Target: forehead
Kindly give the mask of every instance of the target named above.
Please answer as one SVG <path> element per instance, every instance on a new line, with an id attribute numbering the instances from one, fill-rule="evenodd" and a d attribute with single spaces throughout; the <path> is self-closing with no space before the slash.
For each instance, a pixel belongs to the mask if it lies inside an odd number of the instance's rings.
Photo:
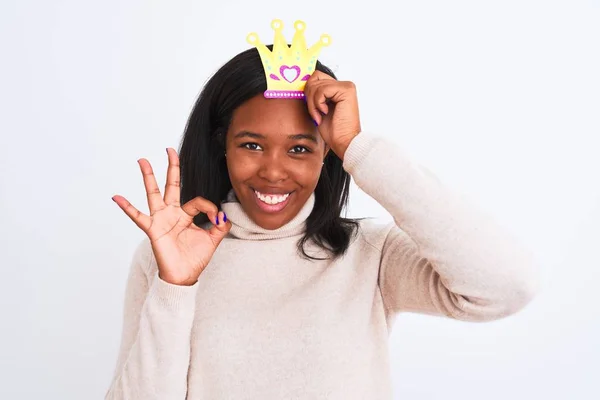
<path id="1" fill-rule="evenodd" d="M 250 99 L 237 108 L 234 112 L 230 127 L 230 131 L 236 131 L 245 130 L 260 133 L 267 135 L 272 134 L 287 134 L 310 133 L 317 131 L 307 111 L 306 104 L 303 99 L 267 99 L 261 94 Z"/>

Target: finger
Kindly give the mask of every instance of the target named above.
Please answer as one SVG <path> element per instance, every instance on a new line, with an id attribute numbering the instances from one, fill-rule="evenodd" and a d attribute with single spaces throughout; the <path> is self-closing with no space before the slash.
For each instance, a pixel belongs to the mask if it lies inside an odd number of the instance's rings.
<path id="1" fill-rule="evenodd" d="M 167 148 L 168 164 L 167 177 L 165 186 L 165 190 L 164 203 L 168 205 L 173 205 L 180 206 L 180 171 L 179 158 L 175 150 Z"/>
<path id="2" fill-rule="evenodd" d="M 327 116 L 329 109 L 327 102 L 327 98 L 325 101 L 320 103 L 316 103 L 316 106 L 321 113 Z"/>
<path id="3" fill-rule="evenodd" d="M 320 113 L 322 112 L 326 115 L 329 110 L 327 104 L 316 104 L 312 95 L 318 86 L 325 84 L 329 84 L 332 82 L 337 82 L 334 78 L 327 74 L 317 70 L 311 75 L 306 84 L 304 89 L 305 93 L 305 97 L 309 113 L 319 126 L 322 121 L 322 117 Z"/>
<path id="4" fill-rule="evenodd" d="M 135 208 L 128 200 L 121 196 L 115 195 L 112 199 L 132 220 L 139 228 L 145 232 L 148 231 L 152 223 L 152 219 Z"/>
<path id="5" fill-rule="evenodd" d="M 323 87 L 331 84 L 326 81 L 314 87 L 313 93 L 312 98 L 313 96 L 313 102 L 314 106 L 320 114 L 320 117 L 329 113 L 329 108 L 328 103 L 329 99 L 320 95 L 319 94 Z"/>
<path id="6" fill-rule="evenodd" d="M 209 233 L 213 240 L 216 247 L 220 243 L 230 230 L 232 226 L 231 222 L 228 221 L 224 212 L 220 211 L 222 212 L 218 212 L 218 224 L 214 225 L 209 229 Z"/>
<path id="7" fill-rule="evenodd" d="M 149 211 L 150 215 L 159 210 L 163 208 L 165 205 L 158 187 L 152 167 L 149 162 L 145 159 L 139 159 L 138 162 L 143 175 L 144 184 L 146 191 L 148 201 Z"/>
<path id="8" fill-rule="evenodd" d="M 314 95 L 316 88 L 319 84 L 319 81 L 314 81 L 310 86 L 307 84 L 304 90 L 307 109 L 309 114 L 316 124 L 320 125 L 322 120 L 321 115 L 319 109 L 315 103 Z"/>
<path id="9" fill-rule="evenodd" d="M 326 104 L 330 102 L 334 104 L 344 101 L 356 101 L 356 89 L 354 83 L 349 81 L 335 81 L 330 83 L 317 86 L 314 91 L 313 100 L 320 110 L 322 105 L 330 107 Z"/>
<path id="10" fill-rule="evenodd" d="M 200 213 L 205 213 L 209 218 L 212 223 L 216 225 L 218 224 L 216 220 L 218 212 L 218 209 L 216 205 L 210 201 L 199 196 L 190 200 L 182 206 L 183 211 L 192 217 L 194 217 Z"/>
<path id="11" fill-rule="evenodd" d="M 307 92 L 307 105 L 309 108 L 309 112 L 316 120 L 319 125 L 322 121 L 322 115 L 326 115 L 329 111 L 329 106 L 328 102 L 331 101 L 335 103 L 343 99 L 343 91 L 346 90 L 346 85 L 342 82 L 331 80 L 322 80 L 312 85 Z"/>
<path id="12" fill-rule="evenodd" d="M 317 70 L 315 70 L 309 79 L 310 82 L 310 79 L 317 80 L 335 80 L 333 77 L 321 71 Z"/>

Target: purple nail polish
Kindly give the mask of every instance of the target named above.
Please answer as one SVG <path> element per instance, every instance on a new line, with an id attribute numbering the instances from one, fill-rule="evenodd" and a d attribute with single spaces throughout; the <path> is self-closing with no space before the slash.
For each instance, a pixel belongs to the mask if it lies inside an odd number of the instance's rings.
<path id="1" fill-rule="evenodd" d="M 216 225 L 220 224 L 219 223 L 219 219 L 217 214 L 216 219 Z"/>
<path id="2" fill-rule="evenodd" d="M 315 125 L 315 126 L 319 126 L 318 125 L 317 121 L 313 119 L 313 121 Z"/>
<path id="3" fill-rule="evenodd" d="M 223 221 L 223 222 L 227 222 L 227 218 L 225 213 L 224 212 Z"/>

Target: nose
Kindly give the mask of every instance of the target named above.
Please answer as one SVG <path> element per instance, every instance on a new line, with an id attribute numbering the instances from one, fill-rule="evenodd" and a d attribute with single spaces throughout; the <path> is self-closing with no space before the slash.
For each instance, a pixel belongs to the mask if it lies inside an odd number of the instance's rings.
<path id="1" fill-rule="evenodd" d="M 262 179 L 266 180 L 270 183 L 278 183 L 288 178 L 288 173 L 285 161 L 283 160 L 281 155 L 275 154 L 265 154 L 262 158 L 260 167 L 258 172 L 258 176 Z"/>

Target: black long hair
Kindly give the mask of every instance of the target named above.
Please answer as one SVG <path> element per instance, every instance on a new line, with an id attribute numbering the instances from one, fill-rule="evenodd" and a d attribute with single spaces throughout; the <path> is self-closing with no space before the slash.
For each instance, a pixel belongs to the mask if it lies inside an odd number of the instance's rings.
<path id="1" fill-rule="evenodd" d="M 181 175 L 181 198 L 182 204 L 198 196 L 205 198 L 218 206 L 232 188 L 225 160 L 225 136 L 232 118 L 233 112 L 244 102 L 266 90 L 267 84 L 260 56 L 256 48 L 251 48 L 239 54 L 225 64 L 208 80 L 200 94 L 189 116 L 181 142 L 179 151 Z M 335 258 L 345 253 L 358 226 L 358 220 L 343 218 L 341 213 L 347 206 L 349 198 L 350 175 L 342 168 L 342 160 L 330 151 L 324 161 L 324 165 L 315 190 L 315 206 L 306 221 L 305 234 L 298 243 L 298 250 L 306 259 L 321 259 L 307 254 L 304 247 L 307 241 L 311 240 Z M 194 223 L 199 226 L 209 221 L 207 216 L 202 213 L 194 217 Z M 329 68 L 317 61 L 316 69 L 337 79 Z"/>

